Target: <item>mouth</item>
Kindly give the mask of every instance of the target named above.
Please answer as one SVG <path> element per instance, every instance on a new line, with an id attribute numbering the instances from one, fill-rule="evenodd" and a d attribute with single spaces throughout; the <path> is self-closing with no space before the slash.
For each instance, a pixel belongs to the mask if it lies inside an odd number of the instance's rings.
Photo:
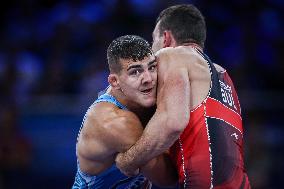
<path id="1" fill-rule="evenodd" d="M 141 92 L 146 95 L 151 93 L 153 89 L 154 88 L 150 88 L 148 89 L 142 90 Z"/>

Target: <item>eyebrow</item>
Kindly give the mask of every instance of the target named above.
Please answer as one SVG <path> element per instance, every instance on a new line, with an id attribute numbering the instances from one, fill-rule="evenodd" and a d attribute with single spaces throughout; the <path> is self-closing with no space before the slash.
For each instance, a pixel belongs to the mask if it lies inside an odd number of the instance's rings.
<path id="1" fill-rule="evenodd" d="M 132 65 L 128 67 L 127 70 L 127 71 L 134 68 L 141 68 L 143 66 L 139 65 Z"/>
<path id="2" fill-rule="evenodd" d="M 128 67 L 127 70 L 128 71 L 131 69 L 136 68 L 140 68 L 143 66 L 141 65 L 132 65 Z M 153 60 L 149 62 L 148 61 L 148 66 L 149 66 L 155 63 L 156 61 L 156 59 Z"/>

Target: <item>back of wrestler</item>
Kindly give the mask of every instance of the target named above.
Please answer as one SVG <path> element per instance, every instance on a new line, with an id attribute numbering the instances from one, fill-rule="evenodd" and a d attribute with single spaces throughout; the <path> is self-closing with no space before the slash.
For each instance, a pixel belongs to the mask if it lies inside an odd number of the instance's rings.
<path id="1" fill-rule="evenodd" d="M 250 188 L 249 180 L 244 167 L 243 148 L 243 129 L 239 101 L 233 84 L 226 70 L 220 66 L 211 62 L 204 52 L 192 46 L 183 46 L 172 48 L 167 48 L 159 52 L 159 58 L 161 62 L 159 77 L 160 79 L 169 77 L 161 74 L 169 72 L 164 70 L 181 68 L 187 71 L 187 75 L 190 82 L 190 118 L 186 127 L 178 139 L 170 149 L 171 155 L 176 165 L 179 175 L 179 182 L 180 188 L 194 188 L 198 189 L 209 188 Z M 166 80 L 159 80 L 159 84 L 163 82 L 166 83 Z M 158 89 L 163 91 L 163 88 Z"/>
<path id="2" fill-rule="evenodd" d="M 169 7 L 163 10 L 158 17 L 153 34 L 153 48 L 156 53 L 157 59 L 159 66 L 158 73 L 159 77 L 158 84 L 157 109 L 160 109 L 160 115 L 167 114 L 167 119 L 171 121 L 168 127 L 168 136 L 158 139 L 165 144 L 168 141 L 162 139 L 171 136 L 178 137 L 174 145 L 171 146 L 171 154 L 176 164 L 179 175 L 179 182 L 180 188 L 192 189 L 219 188 L 250 188 L 249 180 L 244 167 L 243 144 L 243 130 L 240 106 L 235 88 L 231 79 L 225 69 L 218 65 L 213 63 L 203 51 L 206 37 L 206 25 L 205 20 L 201 12 L 193 4 L 182 4 Z M 179 124 L 173 121 L 179 116 Z M 174 124 L 174 128 L 169 126 Z M 134 145 L 133 149 L 138 147 Z"/>

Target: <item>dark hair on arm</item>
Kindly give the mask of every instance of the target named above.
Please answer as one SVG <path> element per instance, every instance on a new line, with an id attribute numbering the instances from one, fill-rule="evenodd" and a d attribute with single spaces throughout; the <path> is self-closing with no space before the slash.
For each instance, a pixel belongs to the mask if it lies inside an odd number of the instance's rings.
<path id="1" fill-rule="evenodd" d="M 163 10 L 159 15 L 156 21 L 156 25 L 160 20 L 159 31 L 161 36 L 165 30 L 170 30 L 179 46 L 184 43 L 195 43 L 199 45 L 203 48 L 205 43 L 206 37 L 206 26 L 205 19 L 201 12 L 192 4 L 180 4 L 182 5 L 177 5 L 169 7 Z"/>
<path id="2" fill-rule="evenodd" d="M 110 71 L 110 72 L 115 73 L 119 73 L 122 68 L 121 64 L 120 63 L 120 59 L 130 59 L 134 61 L 140 61 L 144 59 L 144 58 L 153 54 L 151 47 L 147 41 L 141 37 L 140 36 L 132 35 L 127 35 L 119 37 L 112 41 L 107 50 L 107 58 Z"/>

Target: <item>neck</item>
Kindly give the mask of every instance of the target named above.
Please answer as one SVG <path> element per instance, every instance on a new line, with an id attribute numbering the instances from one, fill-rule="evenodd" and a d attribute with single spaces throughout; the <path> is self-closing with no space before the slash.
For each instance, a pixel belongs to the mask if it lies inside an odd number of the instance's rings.
<path id="1" fill-rule="evenodd" d="M 184 43 L 180 45 L 183 46 L 188 46 L 193 47 L 201 51 L 202 53 L 203 51 L 203 50 L 199 45 L 195 43 L 189 43 L 191 42 L 187 43 Z"/>
<path id="2" fill-rule="evenodd" d="M 154 107 L 147 107 L 147 108 L 139 106 L 139 105 L 129 101 L 122 92 L 122 91 L 111 88 L 112 89 L 108 90 L 108 93 L 114 97 L 123 105 L 130 111 L 136 114 L 139 118 L 143 126 L 147 126 L 146 125 L 154 113 L 156 108 Z"/>
<path id="3" fill-rule="evenodd" d="M 110 87 L 110 90 L 107 91 L 108 93 L 117 99 L 120 103 L 126 107 L 128 107 L 127 100 L 124 95 L 120 90 L 112 89 L 114 88 Z"/>
<path id="4" fill-rule="evenodd" d="M 120 103 L 126 107 L 127 107 L 127 109 L 135 113 L 138 112 L 141 108 L 136 104 L 132 102 L 130 102 L 121 90 L 119 90 L 111 88 L 108 92 L 108 93 L 117 99 Z"/>

